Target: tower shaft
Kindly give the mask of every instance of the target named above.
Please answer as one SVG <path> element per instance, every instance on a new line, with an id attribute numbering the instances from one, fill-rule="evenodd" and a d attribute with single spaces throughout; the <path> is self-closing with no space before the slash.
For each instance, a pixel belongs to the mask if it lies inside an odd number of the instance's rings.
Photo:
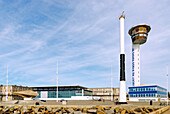
<path id="1" fill-rule="evenodd" d="M 124 44 L 124 22 L 125 16 L 123 14 L 122 12 L 122 14 L 119 18 L 120 22 L 120 88 L 119 103 L 122 104 L 127 104 L 126 99 L 126 87 L 125 72 L 125 59 Z"/>
<path id="2" fill-rule="evenodd" d="M 150 25 L 144 24 L 141 24 L 134 26 L 128 31 L 130 32 L 128 32 L 131 37 L 132 41 L 132 86 L 140 86 L 140 45 L 145 43 L 147 40 L 148 34 L 151 29 Z"/>
<path id="3" fill-rule="evenodd" d="M 124 49 L 124 17 L 120 17 L 120 54 L 125 54 Z"/>
<path id="4" fill-rule="evenodd" d="M 140 44 L 132 44 L 132 86 L 140 86 Z"/>

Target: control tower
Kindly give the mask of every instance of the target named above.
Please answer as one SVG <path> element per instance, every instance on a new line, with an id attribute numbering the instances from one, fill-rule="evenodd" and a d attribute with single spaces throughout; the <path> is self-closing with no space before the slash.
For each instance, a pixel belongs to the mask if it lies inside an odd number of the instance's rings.
<path id="1" fill-rule="evenodd" d="M 129 31 L 129 35 L 131 36 L 132 42 L 132 86 L 140 86 L 140 45 L 145 43 L 147 40 L 148 34 L 151 29 L 150 25 L 146 24 L 138 24 L 140 25 L 133 26 Z"/>

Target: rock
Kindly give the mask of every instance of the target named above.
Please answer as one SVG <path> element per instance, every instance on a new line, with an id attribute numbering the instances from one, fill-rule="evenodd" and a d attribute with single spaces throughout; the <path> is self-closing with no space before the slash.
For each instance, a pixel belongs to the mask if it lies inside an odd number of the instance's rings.
<path id="1" fill-rule="evenodd" d="M 144 111 L 141 109 L 143 108 L 137 108 L 133 111 L 140 112 Z"/>
<path id="2" fill-rule="evenodd" d="M 74 114 L 82 114 L 82 112 L 80 111 L 74 111 Z"/>
<path id="3" fill-rule="evenodd" d="M 69 113 L 73 113 L 74 112 L 73 108 L 69 108 L 65 110 L 67 111 L 65 112 Z"/>
<path id="4" fill-rule="evenodd" d="M 107 114 L 107 113 L 101 110 L 99 111 L 98 109 L 97 114 Z M 108 114 L 110 114 L 109 112 Z"/>
<path id="5" fill-rule="evenodd" d="M 119 111 L 120 113 L 120 108 L 118 107 L 117 106 L 114 110 L 114 112 L 118 113 Z"/>
<path id="6" fill-rule="evenodd" d="M 43 114 L 41 112 L 37 112 L 36 114 Z"/>
<path id="7" fill-rule="evenodd" d="M 31 110 L 32 108 L 32 106 L 28 106 L 27 108 L 26 106 L 26 109 Z"/>
<path id="8" fill-rule="evenodd" d="M 126 110 L 124 108 L 121 112 L 121 114 L 125 114 L 126 112 Z"/>
<path id="9" fill-rule="evenodd" d="M 62 111 L 62 113 L 67 113 L 65 108 L 63 108 Z"/>
<path id="10" fill-rule="evenodd" d="M 52 109 L 53 114 L 54 113 L 57 112 L 57 109 Z"/>
<path id="11" fill-rule="evenodd" d="M 83 108 L 82 111 L 83 113 L 87 113 L 87 108 Z"/>
<path id="12" fill-rule="evenodd" d="M 134 110 L 130 110 L 130 112 L 131 114 L 135 114 Z"/>
<path id="13" fill-rule="evenodd" d="M 97 109 L 91 109 L 86 111 L 89 113 L 97 113 Z"/>
<path id="14" fill-rule="evenodd" d="M 141 114 L 146 114 L 146 112 L 144 111 L 142 111 Z"/>
<path id="15" fill-rule="evenodd" d="M 2 109 L 4 108 L 0 108 L 0 111 L 4 110 Z"/>
<path id="16" fill-rule="evenodd" d="M 39 109 L 37 106 L 35 109 L 34 107 L 34 112 L 37 113 L 38 113 Z"/>
<path id="17" fill-rule="evenodd" d="M 155 109 L 148 107 L 150 108 L 146 108 L 151 112 Z"/>
<path id="18" fill-rule="evenodd" d="M 13 112 L 14 110 L 14 108 L 10 108 L 10 112 Z"/>
<path id="19" fill-rule="evenodd" d="M 143 110 L 147 113 L 149 113 L 151 112 L 147 109 L 145 109 Z"/>
<path id="20" fill-rule="evenodd" d="M 13 107 L 15 108 L 14 109 L 16 110 L 20 107 L 17 105 Z"/>
<path id="21" fill-rule="evenodd" d="M 76 111 L 77 111 L 77 108 L 73 107 L 73 110 Z"/>
<path id="22" fill-rule="evenodd" d="M 9 110 L 8 106 L 5 106 L 2 111 L 5 112 L 9 111 Z"/>
<path id="23" fill-rule="evenodd" d="M 111 110 L 105 110 L 103 111 L 107 114 L 114 114 L 114 109 L 109 109 Z"/>
<path id="24" fill-rule="evenodd" d="M 132 112 L 130 110 L 126 110 L 126 114 L 127 112 L 128 114 Z"/>
<path id="25" fill-rule="evenodd" d="M 18 110 L 14 111 L 14 114 L 20 114 L 20 111 L 16 111 Z"/>
<path id="26" fill-rule="evenodd" d="M 107 106 L 103 109 L 107 110 L 110 110 L 110 107 Z"/>
<path id="27" fill-rule="evenodd" d="M 52 108 L 51 107 L 47 107 L 47 110 L 51 112 L 52 110 Z"/>
<path id="28" fill-rule="evenodd" d="M 62 114 L 62 111 L 61 111 L 56 114 Z"/>

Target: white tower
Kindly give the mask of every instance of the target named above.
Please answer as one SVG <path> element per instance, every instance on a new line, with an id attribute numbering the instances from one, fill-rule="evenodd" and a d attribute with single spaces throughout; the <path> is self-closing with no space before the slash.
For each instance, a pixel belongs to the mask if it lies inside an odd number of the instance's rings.
<path id="1" fill-rule="evenodd" d="M 151 27 L 149 25 L 145 24 L 140 24 L 138 25 L 137 25 L 133 27 L 129 30 L 129 35 L 131 36 L 132 42 L 132 86 L 140 86 L 140 45 L 146 42 L 148 34 L 148 33 L 151 29 Z"/>
<path id="2" fill-rule="evenodd" d="M 119 16 L 120 24 L 120 91 L 119 100 L 119 104 L 127 104 L 126 99 L 126 87 L 125 72 L 125 59 L 124 44 L 124 21 L 125 17 L 124 13 L 123 15 L 124 11 L 120 17 Z"/>

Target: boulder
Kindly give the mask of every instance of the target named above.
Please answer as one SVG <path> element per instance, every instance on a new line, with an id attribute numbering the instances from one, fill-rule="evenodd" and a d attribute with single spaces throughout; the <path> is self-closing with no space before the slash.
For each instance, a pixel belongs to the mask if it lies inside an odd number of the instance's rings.
<path id="1" fill-rule="evenodd" d="M 20 111 L 16 111 L 18 110 L 14 111 L 14 114 L 20 114 Z"/>
<path id="2" fill-rule="evenodd" d="M 114 114 L 114 109 L 109 109 L 111 110 L 105 110 L 103 111 L 107 114 Z"/>
<path id="3" fill-rule="evenodd" d="M 121 112 L 121 114 L 125 114 L 126 112 L 126 110 L 124 108 Z"/>
<path id="4" fill-rule="evenodd" d="M 144 111 L 142 111 L 141 114 L 146 114 L 146 112 Z"/>
<path id="5" fill-rule="evenodd" d="M 134 111 L 138 112 L 142 112 L 143 111 L 142 108 L 135 108 Z"/>
<path id="6" fill-rule="evenodd" d="M 147 108 L 150 112 L 154 111 L 154 109 L 149 107 Z"/>
<path id="7" fill-rule="evenodd" d="M 83 113 L 87 113 L 87 108 L 83 108 L 82 111 Z"/>
<path id="8" fill-rule="evenodd" d="M 9 111 L 9 107 L 7 106 L 5 106 L 2 111 L 4 112 L 8 112 Z"/>
<path id="9" fill-rule="evenodd" d="M 80 111 L 74 111 L 74 114 L 82 114 L 82 112 Z"/>
<path id="10" fill-rule="evenodd" d="M 107 114 L 107 113 L 101 110 L 99 110 L 98 109 L 97 114 Z M 109 112 L 108 114 L 110 114 Z"/>
<path id="11" fill-rule="evenodd" d="M 35 107 L 33 111 L 36 113 L 40 112 L 39 111 L 39 108 L 37 107 Z"/>
<path id="12" fill-rule="evenodd" d="M 86 111 L 89 113 L 97 113 L 97 109 L 90 109 Z"/>
<path id="13" fill-rule="evenodd" d="M 117 113 L 121 111 L 119 107 L 117 107 L 114 109 L 114 113 L 115 112 Z"/>

